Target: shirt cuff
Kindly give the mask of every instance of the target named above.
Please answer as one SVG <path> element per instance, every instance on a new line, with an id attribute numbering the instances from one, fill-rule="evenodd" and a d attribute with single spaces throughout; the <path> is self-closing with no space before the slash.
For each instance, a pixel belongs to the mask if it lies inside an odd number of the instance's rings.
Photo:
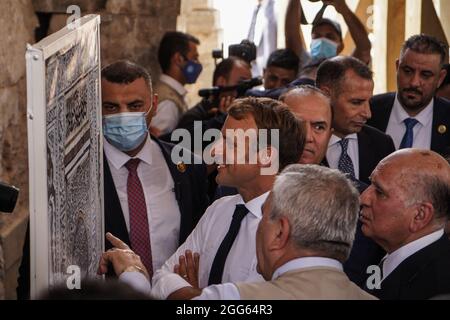
<path id="1" fill-rule="evenodd" d="M 119 281 L 127 284 L 137 291 L 150 296 L 151 292 L 151 284 L 143 274 L 139 272 L 123 272 L 119 277 Z"/>
<path id="2" fill-rule="evenodd" d="M 192 285 L 177 274 L 173 273 L 167 273 L 162 276 L 157 275 L 153 277 L 153 285 L 151 293 L 155 298 L 160 299 L 167 299 L 168 296 L 174 292 L 182 288 L 191 286 Z M 160 269 L 157 273 L 161 271 Z"/>

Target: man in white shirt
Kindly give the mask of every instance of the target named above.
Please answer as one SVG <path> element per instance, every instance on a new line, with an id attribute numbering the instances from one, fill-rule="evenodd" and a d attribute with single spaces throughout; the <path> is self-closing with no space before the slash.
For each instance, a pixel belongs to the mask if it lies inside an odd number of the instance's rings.
<path id="1" fill-rule="evenodd" d="M 197 48 L 200 43 L 198 39 L 188 34 L 180 32 L 167 32 L 161 40 L 158 52 L 158 60 L 163 74 L 161 76 L 156 86 L 155 91 L 159 97 L 159 102 L 156 114 L 151 122 L 151 126 L 157 129 L 156 136 L 164 135 L 172 132 L 176 127 L 183 113 L 189 109 L 185 99 L 187 92 L 184 86 L 187 84 L 192 84 L 196 82 L 202 70 L 202 65 L 198 62 L 199 54 Z"/>
<path id="2" fill-rule="evenodd" d="M 219 199 L 210 206 L 184 244 L 179 247 L 177 251 L 154 275 L 152 293 L 157 298 L 175 298 L 191 287 L 187 281 L 174 272 L 175 266 L 179 264 L 179 259 L 188 249 L 201 255 L 201 262 L 199 270 L 199 287 L 205 287 L 212 283 L 262 280 L 256 269 L 255 235 L 258 224 L 262 216 L 261 208 L 273 184 L 277 172 L 292 163 L 297 163 L 302 153 L 305 136 L 303 124 L 291 113 L 285 105 L 275 100 L 262 98 L 237 99 L 230 108 L 222 131 L 223 139 L 215 147 L 213 153 L 219 164 L 217 180 L 219 184 L 237 188 L 240 194 Z M 239 140 L 239 131 L 244 130 L 246 135 L 252 133 L 261 134 L 260 129 L 268 129 L 267 136 L 278 133 L 278 138 L 267 141 L 266 146 L 261 139 L 256 142 L 250 138 Z M 113 259 L 114 251 L 105 254 L 105 261 Z M 261 142 L 260 148 L 254 148 Z M 272 169 L 275 164 L 275 170 L 264 170 Z M 244 163 L 237 161 L 244 159 Z M 250 159 L 257 160 L 252 163 Z"/>
<path id="3" fill-rule="evenodd" d="M 206 168 L 202 165 L 186 164 L 182 163 L 176 164 L 172 162 L 170 157 L 173 146 L 151 138 L 148 132 L 148 126 L 152 118 L 157 99 L 152 93 L 151 78 L 144 68 L 128 61 L 118 61 L 102 69 L 102 101 L 104 148 L 105 231 L 110 232 L 118 236 L 140 254 L 149 272 L 160 268 L 167 258 L 171 256 L 192 230 L 207 206 L 206 187 Z"/>
<path id="4" fill-rule="evenodd" d="M 330 97 L 333 110 L 333 134 L 330 140 L 326 156 L 327 163 L 331 168 L 338 169 L 347 174 L 353 180 L 360 180 L 366 184 L 370 183 L 368 178 L 379 161 L 395 150 L 392 140 L 389 136 L 374 128 L 366 125 L 371 116 L 369 101 L 373 94 L 374 85 L 372 72 L 364 63 L 353 57 L 335 57 L 322 63 L 318 69 L 316 82 L 318 87 Z"/>
<path id="5" fill-rule="evenodd" d="M 264 205 L 262 217 L 256 235 L 257 270 L 267 282 L 227 283 L 209 286 L 202 290 L 186 289 L 187 294 L 182 298 L 190 298 L 214 300 L 287 299 L 338 299 L 367 300 L 375 298 L 352 283 L 344 273 L 342 264 L 348 256 L 351 249 L 359 210 L 358 192 L 340 171 L 314 165 L 297 165 L 288 166 L 276 179 L 272 191 Z M 189 258 L 185 261 L 181 259 L 180 273 L 195 277 L 196 266 L 192 263 L 193 259 Z M 116 257 L 116 269 L 127 270 L 140 261 L 134 261 L 132 257 L 125 263 Z M 126 281 L 129 276 L 126 271 L 121 278 Z"/>
<path id="6" fill-rule="evenodd" d="M 378 95 L 371 99 L 371 111 L 373 115 L 368 124 L 390 135 L 393 139 L 396 149 L 411 148 L 430 149 L 446 157 L 450 154 L 450 102 L 435 95 L 439 87 L 444 80 L 447 72 L 444 68 L 448 49 L 445 45 L 432 36 L 422 34 L 410 37 L 404 44 L 401 50 L 399 58 L 396 62 L 397 76 L 397 92 Z"/>
<path id="7" fill-rule="evenodd" d="M 383 159 L 371 175 L 372 184 L 361 196 L 361 220 L 363 224 L 362 230 L 365 235 L 373 239 L 384 248 L 387 254 L 380 263 L 382 278 L 380 289 L 376 288 L 368 291 L 381 299 L 428 299 L 441 294 L 446 294 L 450 292 L 450 241 L 444 233 L 444 228 L 449 219 L 450 205 L 450 165 L 443 157 L 432 151 L 417 149 L 403 149 Z"/>

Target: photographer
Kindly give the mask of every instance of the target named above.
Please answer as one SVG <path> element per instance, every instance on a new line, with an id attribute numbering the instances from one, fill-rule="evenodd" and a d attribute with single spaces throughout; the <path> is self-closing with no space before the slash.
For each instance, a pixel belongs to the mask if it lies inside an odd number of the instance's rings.
<path id="1" fill-rule="evenodd" d="M 193 130 L 194 121 L 204 121 L 209 120 L 225 112 L 231 103 L 237 96 L 237 90 L 222 90 L 218 96 L 214 95 L 210 95 L 208 98 L 204 98 L 194 107 L 185 113 L 179 122 L 177 128 L 183 128 L 190 131 Z M 236 86 L 242 81 L 251 79 L 251 70 L 249 65 L 242 59 L 233 56 L 223 60 L 217 65 L 213 75 L 213 85 L 220 88 Z"/>

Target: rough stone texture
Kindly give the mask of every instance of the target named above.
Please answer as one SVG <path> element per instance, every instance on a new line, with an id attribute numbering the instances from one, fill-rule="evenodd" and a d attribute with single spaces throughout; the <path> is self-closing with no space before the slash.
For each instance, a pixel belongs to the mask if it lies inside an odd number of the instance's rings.
<path id="1" fill-rule="evenodd" d="M 127 14 L 148 15 L 156 17 L 160 19 L 172 20 L 173 23 L 180 11 L 180 0 L 150 0 L 152 1 L 144 0 L 125 1 L 121 0 L 108 0 L 106 4 L 106 11 L 113 14 Z"/>
<path id="2" fill-rule="evenodd" d="M 0 88 L 10 86 L 16 84 L 25 73 L 25 56 L 26 43 L 33 43 L 34 35 L 34 29 L 37 25 L 37 20 L 31 4 L 31 0 L 2 0 L 0 3 L 0 30 L 2 30 L 2 45 L 0 45 Z"/>
<path id="3" fill-rule="evenodd" d="M 104 8 L 106 0 L 32 0 L 35 12 L 60 13 L 66 13 L 67 9 L 70 5 L 75 5 L 79 6 L 83 14 L 86 12 L 92 12 Z M 127 0 L 123 2 L 128 2 Z"/>
<path id="4" fill-rule="evenodd" d="M 181 13 L 178 18 L 177 29 L 191 34 L 197 37 L 201 43 L 198 48 L 199 54 L 199 58 L 203 66 L 203 71 L 196 83 L 186 87 L 188 91 L 187 100 L 190 107 L 194 106 L 200 99 L 198 95 L 198 90 L 204 88 L 212 86 L 212 77 L 215 67 L 214 60 L 212 57 L 212 50 L 220 48 L 222 41 L 222 31 L 219 26 L 220 22 L 219 14 L 217 10 L 212 8 L 210 0 L 182 0 Z"/>
<path id="5" fill-rule="evenodd" d="M 17 280 L 17 269 L 20 263 L 25 230 L 28 219 L 28 172 L 26 102 L 25 57 L 26 43 L 34 43 L 34 30 L 38 22 L 34 11 L 52 13 L 50 34 L 65 26 L 68 16 L 65 12 L 68 6 L 74 4 L 80 6 L 81 14 L 96 13 L 101 14 L 102 20 L 101 30 L 102 64 L 104 65 L 118 59 L 126 58 L 137 62 L 149 69 L 155 79 L 160 72 L 157 60 L 157 49 L 162 35 L 167 31 L 176 29 L 176 20 L 180 10 L 180 0 L 84 0 L 0 0 L 0 27 L 3 31 L 3 40 L 0 46 L 0 114 L 0 180 L 13 184 L 20 188 L 19 200 L 14 213 L 8 215 L 0 214 L 0 299 L 14 299 Z"/>
<path id="6" fill-rule="evenodd" d="M 20 262 L 26 224 L 28 217 L 28 175 L 26 101 L 25 58 L 26 43 L 34 43 L 34 30 L 38 23 L 31 0 L 1 0 L 0 5 L 0 26 L 3 31 L 3 40 L 0 48 L 0 105 L 0 180 L 15 185 L 20 188 L 19 199 L 13 214 L 0 214 L 0 298 L 14 299 L 17 275 L 17 268 Z"/>

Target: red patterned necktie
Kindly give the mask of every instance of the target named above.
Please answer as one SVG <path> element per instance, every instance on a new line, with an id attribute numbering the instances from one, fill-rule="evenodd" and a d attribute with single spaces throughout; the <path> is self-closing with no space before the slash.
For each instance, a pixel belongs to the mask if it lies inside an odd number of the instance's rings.
<path id="1" fill-rule="evenodd" d="M 130 159 L 125 165 L 129 172 L 127 182 L 127 191 L 129 211 L 130 221 L 130 237 L 131 247 L 134 252 L 139 255 L 151 278 L 153 273 L 152 265 L 151 248 L 148 218 L 144 193 L 143 188 L 137 173 L 137 168 L 140 162 L 140 159 Z"/>

